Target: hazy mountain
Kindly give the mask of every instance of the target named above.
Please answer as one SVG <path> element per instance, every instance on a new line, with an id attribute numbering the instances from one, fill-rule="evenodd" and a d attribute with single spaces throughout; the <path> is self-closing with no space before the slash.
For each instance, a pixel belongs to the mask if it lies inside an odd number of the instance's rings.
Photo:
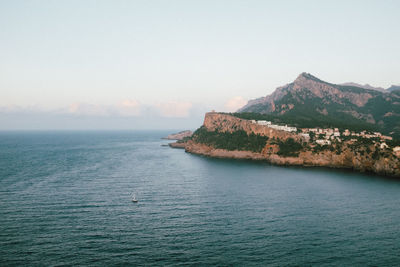
<path id="1" fill-rule="evenodd" d="M 249 101 L 245 106 L 237 111 L 242 113 L 248 112 L 272 115 L 290 123 L 305 127 L 326 126 L 348 127 L 353 126 L 374 130 L 379 130 L 385 133 L 400 136 L 400 91 L 395 91 L 391 92 L 368 89 L 357 86 L 332 84 L 321 80 L 307 73 L 301 73 L 294 82 L 278 88 L 270 95 Z"/>
<path id="2" fill-rule="evenodd" d="M 393 85 L 387 89 L 389 92 L 397 91 L 400 90 L 400 85 Z"/>
<path id="3" fill-rule="evenodd" d="M 393 85 L 390 87 L 386 89 L 385 89 L 381 87 L 374 87 L 368 84 L 362 85 L 357 83 L 351 82 L 347 82 L 339 85 L 350 86 L 357 87 L 365 89 L 381 91 L 382 92 L 391 92 L 396 90 L 400 90 L 400 85 Z"/>
<path id="4" fill-rule="evenodd" d="M 339 85 L 350 86 L 357 87 L 365 89 L 381 91 L 384 92 L 385 90 L 384 88 L 380 87 L 374 87 L 368 84 L 363 85 L 356 83 L 352 82 L 349 82 L 345 83 Z"/>

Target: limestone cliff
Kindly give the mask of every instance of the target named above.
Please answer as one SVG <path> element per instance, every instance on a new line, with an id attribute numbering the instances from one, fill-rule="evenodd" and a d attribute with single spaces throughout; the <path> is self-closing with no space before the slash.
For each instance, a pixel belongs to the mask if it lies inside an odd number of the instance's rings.
<path id="1" fill-rule="evenodd" d="M 206 113 L 203 126 L 207 128 L 209 131 L 232 132 L 239 130 L 243 130 L 248 134 L 252 133 L 270 137 L 271 138 L 279 138 L 284 140 L 288 138 L 293 138 L 299 141 L 300 137 L 297 135 L 286 132 L 277 130 L 260 125 L 251 122 L 247 120 L 241 119 L 227 114 L 212 112 L 208 112 L 210 113 Z"/>

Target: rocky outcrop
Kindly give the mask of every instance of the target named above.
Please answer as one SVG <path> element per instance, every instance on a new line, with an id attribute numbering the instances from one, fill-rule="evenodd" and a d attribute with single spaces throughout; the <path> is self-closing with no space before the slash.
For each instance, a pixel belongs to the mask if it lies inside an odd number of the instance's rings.
<path id="1" fill-rule="evenodd" d="M 184 149 L 186 147 L 186 143 L 182 142 L 172 142 L 174 143 L 169 143 L 168 145 L 173 148 L 179 148 Z"/>
<path id="2" fill-rule="evenodd" d="M 168 136 L 163 138 L 163 139 L 174 140 L 182 140 L 183 138 L 192 136 L 193 132 L 189 130 L 184 130 L 186 131 L 182 131 L 178 133 L 168 135 Z"/>

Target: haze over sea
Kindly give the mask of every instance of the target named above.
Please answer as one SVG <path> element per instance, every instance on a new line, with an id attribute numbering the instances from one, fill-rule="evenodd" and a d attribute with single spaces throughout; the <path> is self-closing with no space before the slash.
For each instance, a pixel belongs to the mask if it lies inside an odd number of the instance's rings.
<path id="1" fill-rule="evenodd" d="M 0 132 L 0 266 L 43 265 L 169 265 L 173 264 L 204 265 L 363 265 L 392 266 L 400 264 L 400 181 L 382 177 L 339 170 L 307 168 L 280 167 L 260 162 L 214 159 L 197 156 L 163 146 L 168 141 L 159 139 L 171 132 L 163 131 L 111 131 L 107 132 L 93 131 L 59 132 Z M 131 193 L 136 192 L 139 203 L 131 203 Z"/>

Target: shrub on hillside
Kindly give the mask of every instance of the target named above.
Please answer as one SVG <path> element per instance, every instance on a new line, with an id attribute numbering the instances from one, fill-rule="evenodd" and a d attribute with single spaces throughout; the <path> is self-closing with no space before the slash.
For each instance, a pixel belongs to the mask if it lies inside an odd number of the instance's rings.
<path id="1" fill-rule="evenodd" d="M 301 143 L 297 142 L 292 138 L 289 138 L 284 141 L 278 140 L 277 143 L 279 146 L 279 151 L 276 153 L 281 156 L 288 157 L 292 156 L 293 157 L 298 156 L 299 152 L 299 151 L 303 149 L 303 147 Z"/>

